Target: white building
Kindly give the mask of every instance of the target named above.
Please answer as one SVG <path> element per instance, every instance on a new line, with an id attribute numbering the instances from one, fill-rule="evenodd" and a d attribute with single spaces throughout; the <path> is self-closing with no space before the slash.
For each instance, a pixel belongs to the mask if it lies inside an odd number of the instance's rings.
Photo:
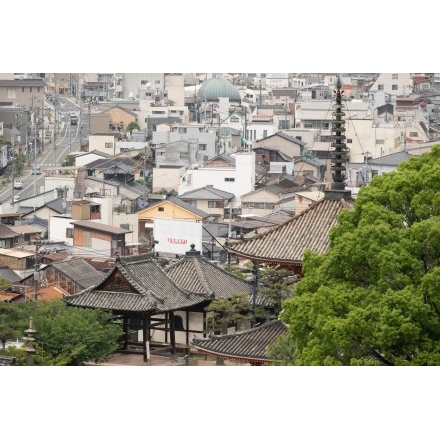
<path id="1" fill-rule="evenodd" d="M 242 152 L 229 156 L 218 156 L 202 165 L 195 166 L 187 171 L 180 180 L 178 191 L 178 196 L 196 189 L 201 188 L 207 185 L 211 185 L 217 189 L 229 192 L 235 195 L 234 207 L 239 207 L 241 203 L 240 199 L 243 194 L 247 194 L 255 189 L 255 152 Z"/>
<path id="2" fill-rule="evenodd" d="M 397 96 L 407 96 L 411 94 L 413 89 L 413 85 L 410 73 L 380 73 L 378 77 L 371 87 L 369 92 L 379 91 L 383 91 L 391 96 L 392 101 Z"/>

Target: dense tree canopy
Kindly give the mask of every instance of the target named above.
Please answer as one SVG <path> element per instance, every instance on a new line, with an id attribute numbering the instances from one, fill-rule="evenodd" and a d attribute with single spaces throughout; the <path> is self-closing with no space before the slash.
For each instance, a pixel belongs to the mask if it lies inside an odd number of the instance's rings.
<path id="1" fill-rule="evenodd" d="M 304 277 L 295 285 L 295 296 L 283 302 L 282 320 L 289 325 L 288 336 L 276 342 L 270 349 L 270 353 L 289 365 L 440 365 L 440 146 L 434 146 L 431 152 L 402 163 L 397 171 L 373 178 L 369 186 L 362 188 L 356 198 L 354 209 L 341 212 L 337 226 L 331 230 L 329 251 L 323 256 L 306 251 L 303 262 Z"/>
<path id="2" fill-rule="evenodd" d="M 33 317 L 33 327 L 36 331 L 34 336 L 36 340 L 36 351 L 33 363 L 37 365 L 80 365 L 86 361 L 101 361 L 107 359 L 109 355 L 119 348 L 122 338 L 122 326 L 109 322 L 110 314 L 101 310 L 76 308 L 68 306 L 60 300 L 46 302 L 40 301 L 20 304 L 22 317 Z M 29 327 L 29 319 L 26 319 L 27 327 Z"/>

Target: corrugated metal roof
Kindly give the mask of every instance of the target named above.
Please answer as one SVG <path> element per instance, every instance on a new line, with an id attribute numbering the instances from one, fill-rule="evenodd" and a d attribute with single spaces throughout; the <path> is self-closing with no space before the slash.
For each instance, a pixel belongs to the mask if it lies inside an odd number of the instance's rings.
<path id="1" fill-rule="evenodd" d="M 108 232 L 114 234 L 120 234 L 133 233 L 133 231 L 113 226 L 97 222 L 90 220 L 79 220 L 77 221 L 73 221 L 69 223 L 80 227 L 89 229 L 98 230 L 104 232 Z"/>
<path id="2" fill-rule="evenodd" d="M 15 248 L 8 249 L 0 248 L 0 253 L 1 255 L 10 256 L 16 258 L 25 258 L 29 257 L 34 256 L 34 253 L 27 252 L 14 249 Z"/>
<path id="3" fill-rule="evenodd" d="M 15 232 L 19 234 L 37 234 L 41 232 L 41 229 L 34 227 L 30 225 L 21 225 L 17 226 L 9 226 L 10 229 Z"/>

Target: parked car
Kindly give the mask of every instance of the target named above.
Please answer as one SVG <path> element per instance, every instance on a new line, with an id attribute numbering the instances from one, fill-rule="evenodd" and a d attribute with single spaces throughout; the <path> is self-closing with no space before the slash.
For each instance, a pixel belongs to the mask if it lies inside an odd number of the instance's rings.
<path id="1" fill-rule="evenodd" d="M 14 195 L 13 200 L 14 203 L 20 201 L 20 196 L 18 195 Z"/>
<path id="2" fill-rule="evenodd" d="M 23 184 L 21 180 L 19 180 L 15 179 L 13 185 L 14 189 L 21 189 L 23 188 Z"/>
<path id="3" fill-rule="evenodd" d="M 35 175 L 40 175 L 41 173 L 41 169 L 38 167 L 34 168 L 32 168 L 32 174 Z"/>

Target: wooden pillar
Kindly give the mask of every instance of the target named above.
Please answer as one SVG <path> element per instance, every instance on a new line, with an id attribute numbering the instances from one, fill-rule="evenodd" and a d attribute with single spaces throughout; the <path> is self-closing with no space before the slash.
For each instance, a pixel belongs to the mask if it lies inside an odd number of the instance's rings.
<path id="1" fill-rule="evenodd" d="M 189 312 L 187 309 L 186 314 L 186 345 L 189 345 L 189 330 L 190 332 L 189 323 Z"/>
<path id="2" fill-rule="evenodd" d="M 123 320 L 123 326 L 124 338 L 123 349 L 126 350 L 127 350 L 128 346 L 129 328 L 129 324 L 128 319 L 126 315 L 124 315 Z"/>
<path id="3" fill-rule="evenodd" d="M 174 312 L 170 311 L 172 312 L 169 312 L 170 332 L 170 339 L 172 350 L 171 349 L 173 356 L 176 352 L 175 347 L 175 333 L 174 316 Z"/>
<path id="4" fill-rule="evenodd" d="M 148 328 L 147 330 L 148 324 L 147 319 L 148 319 L 146 315 L 143 315 L 142 318 L 143 341 L 142 347 L 143 351 L 143 356 L 144 362 L 147 362 L 148 360 L 147 350 L 148 332 Z"/>

